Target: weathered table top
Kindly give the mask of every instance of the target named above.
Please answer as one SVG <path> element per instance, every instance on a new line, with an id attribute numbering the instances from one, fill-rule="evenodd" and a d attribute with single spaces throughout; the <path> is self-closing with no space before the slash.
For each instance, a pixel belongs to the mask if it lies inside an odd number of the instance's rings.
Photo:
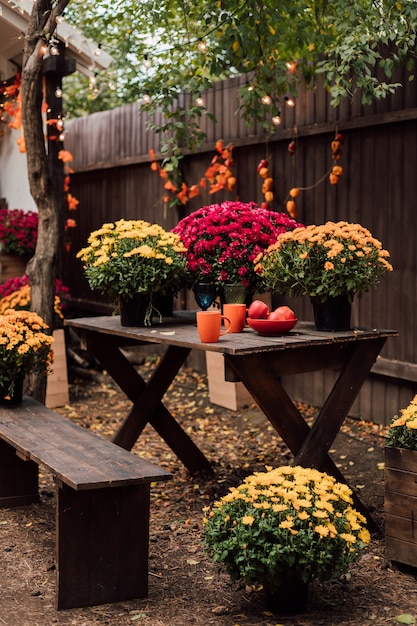
<path id="1" fill-rule="evenodd" d="M 381 329 L 355 329 L 347 331 L 323 332 L 315 330 L 313 322 L 299 321 L 293 330 L 286 334 L 279 336 L 262 336 L 248 327 L 241 333 L 227 334 L 220 337 L 219 341 L 215 343 L 203 343 L 199 340 L 197 328 L 190 314 L 189 321 L 184 322 L 184 316 L 178 316 L 151 327 L 121 327 L 119 316 L 105 316 L 82 318 L 71 320 L 67 323 L 77 329 L 121 338 L 126 344 L 130 340 L 134 343 L 151 343 L 175 346 L 234 355 L 241 355 L 255 353 L 261 353 L 280 350 L 301 348 L 307 346 L 323 346 L 331 344 L 373 339 L 396 335 L 398 331 Z"/>

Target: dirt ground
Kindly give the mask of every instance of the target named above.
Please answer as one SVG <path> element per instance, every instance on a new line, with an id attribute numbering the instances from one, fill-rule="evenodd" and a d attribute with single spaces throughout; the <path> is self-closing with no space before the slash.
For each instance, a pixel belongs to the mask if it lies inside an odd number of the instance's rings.
<path id="1" fill-rule="evenodd" d="M 382 533 L 373 535 L 371 545 L 345 579 L 310 586 L 307 612 L 296 617 L 279 617 L 265 611 L 263 591 L 230 582 L 229 577 L 204 554 L 201 543 L 202 529 L 202 508 L 225 494 L 230 486 L 239 484 L 246 475 L 265 469 L 265 465 L 277 466 L 289 462 L 292 456 L 255 405 L 235 412 L 210 404 L 205 376 L 186 369 L 180 373 L 167 395 L 166 404 L 185 429 L 213 463 L 214 476 L 190 475 L 149 425 L 133 450 L 171 471 L 175 479 L 152 488 L 150 530 L 149 596 L 145 599 L 82 609 L 55 611 L 54 522 L 54 486 L 49 474 L 41 474 L 41 501 L 35 505 L 0 511 L 0 625 L 15 626 L 92 626 L 101 625 L 182 626 L 193 625 L 250 626 L 267 625 L 318 626 L 384 624 L 397 624 L 399 615 L 417 616 L 416 571 L 397 567 L 385 559 L 383 533 L 383 449 L 385 433 L 376 426 L 348 419 L 330 453 L 372 513 Z M 71 378 L 69 406 L 57 409 L 70 419 L 109 438 L 126 413 L 129 403 L 105 373 L 88 370 Z M 154 365 L 150 357 L 137 366 L 146 377 Z M 301 406 L 307 418 L 314 416 L 314 408 Z"/>

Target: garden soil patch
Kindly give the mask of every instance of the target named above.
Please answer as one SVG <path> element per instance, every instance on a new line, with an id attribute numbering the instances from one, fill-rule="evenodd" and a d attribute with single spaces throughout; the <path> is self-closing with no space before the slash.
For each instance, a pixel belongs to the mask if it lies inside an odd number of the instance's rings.
<path id="1" fill-rule="evenodd" d="M 190 475 L 151 427 L 147 426 L 133 451 L 173 472 L 173 481 L 158 484 L 151 489 L 149 592 L 148 598 L 96 607 L 61 611 L 55 611 L 54 516 L 54 484 L 47 472 L 41 475 L 41 499 L 38 504 L 0 511 L 0 626 L 104 625 L 177 626 L 199 625 L 242 626 L 280 625 L 303 626 L 348 626 L 398 624 L 397 617 L 401 614 L 417 615 L 416 570 L 401 568 L 385 560 L 383 534 L 383 459 L 384 433 L 376 426 L 348 419 L 331 450 L 333 458 L 372 513 L 382 532 L 373 536 L 371 545 L 351 570 L 347 578 L 310 586 L 307 613 L 294 617 L 275 616 L 265 611 L 263 591 L 232 583 L 227 575 L 206 556 L 202 548 L 202 509 L 216 500 L 251 473 L 291 462 L 291 456 L 284 444 L 255 405 L 235 412 L 210 404 L 205 376 L 183 368 L 166 396 L 166 405 L 213 464 L 214 475 Z M 129 407 L 129 403 L 107 375 L 94 370 L 86 370 L 71 377 L 70 405 L 57 409 L 70 419 L 110 439 Z M 146 378 L 153 366 L 151 357 L 136 365 Z M 314 417 L 315 408 L 299 406 L 306 418 Z"/>

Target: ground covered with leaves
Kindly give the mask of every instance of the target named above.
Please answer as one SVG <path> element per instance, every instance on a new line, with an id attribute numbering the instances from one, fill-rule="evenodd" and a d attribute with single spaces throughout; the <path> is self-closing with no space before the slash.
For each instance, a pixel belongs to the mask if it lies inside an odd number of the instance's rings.
<path id="1" fill-rule="evenodd" d="M 172 472 L 174 480 L 152 487 L 150 529 L 149 596 L 144 599 L 95 607 L 56 612 L 55 608 L 54 519 L 54 485 L 48 473 L 41 474 L 41 501 L 36 505 L 0 510 L 0 623 L 9 626 L 47 626 L 57 624 L 64 626 L 128 625 L 155 626 L 219 625 L 224 626 L 335 626 L 358 626 L 365 624 L 392 625 L 417 621 L 416 571 L 399 567 L 385 560 L 383 533 L 383 447 L 385 434 L 379 427 L 349 419 L 338 436 L 331 451 L 333 458 L 372 513 L 381 531 L 373 535 L 371 545 L 354 566 L 346 579 L 310 585 L 307 612 L 295 617 L 276 616 L 265 611 L 263 590 L 232 583 L 229 577 L 205 555 L 202 546 L 202 509 L 216 500 L 251 473 L 291 462 L 291 454 L 255 405 L 235 412 L 210 404 L 205 376 L 183 368 L 166 396 L 166 405 L 213 464 L 214 474 L 191 476 L 151 427 L 147 426 L 133 450 Z M 70 404 L 57 410 L 69 418 L 105 437 L 111 437 L 131 405 L 106 374 L 98 371 L 89 370 L 73 375 L 70 387 Z M 154 366 L 154 358 L 138 359 L 137 367 L 146 378 Z M 308 420 L 314 417 L 315 408 L 299 406 Z"/>

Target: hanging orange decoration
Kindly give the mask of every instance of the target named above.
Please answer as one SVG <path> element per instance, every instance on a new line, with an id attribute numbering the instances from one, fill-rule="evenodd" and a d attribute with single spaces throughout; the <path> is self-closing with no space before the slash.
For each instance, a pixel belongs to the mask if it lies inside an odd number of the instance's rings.
<path id="1" fill-rule="evenodd" d="M 213 157 L 209 166 L 206 170 L 204 176 L 200 179 L 199 183 L 189 186 L 184 182 L 178 183 L 178 171 L 167 170 L 157 162 L 154 149 L 150 149 L 149 154 L 151 161 L 150 167 L 152 171 L 158 172 L 161 177 L 165 182 L 163 188 L 172 194 L 172 196 L 165 194 L 162 199 L 165 204 L 169 203 L 174 197 L 174 202 L 178 201 L 182 204 L 186 204 L 190 200 L 199 195 L 201 189 L 205 189 L 209 183 L 208 190 L 210 194 L 223 190 L 234 192 L 237 180 L 232 171 L 233 161 L 233 146 L 231 145 L 224 147 L 222 138 L 216 141 L 215 148 L 216 153 Z"/>
<path id="2" fill-rule="evenodd" d="M 274 200 L 274 194 L 273 190 L 274 186 L 274 179 L 271 177 L 270 172 L 268 165 L 269 165 L 267 159 L 262 159 L 259 163 L 257 167 L 257 171 L 260 176 L 263 180 L 262 188 L 262 192 L 264 196 L 265 201 L 262 205 L 262 208 L 270 209 L 272 204 Z"/>

